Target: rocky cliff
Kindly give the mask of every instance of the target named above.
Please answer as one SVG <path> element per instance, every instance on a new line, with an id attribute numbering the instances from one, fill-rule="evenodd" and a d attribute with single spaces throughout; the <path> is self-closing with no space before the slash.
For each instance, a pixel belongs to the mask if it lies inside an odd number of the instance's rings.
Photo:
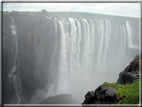
<path id="1" fill-rule="evenodd" d="M 54 51 L 55 43 L 55 28 L 54 21 L 46 18 L 46 17 L 35 15 L 25 15 L 15 14 L 17 15 L 10 14 L 6 14 L 4 15 L 3 16 L 3 65 L 3 76 L 2 74 L 3 80 L 3 103 L 14 103 L 15 99 L 14 95 L 15 96 L 17 92 L 15 92 L 14 86 L 14 85 L 18 84 L 15 87 L 18 87 L 22 89 L 22 92 L 20 92 L 24 98 L 28 100 L 30 97 L 27 96 L 32 96 L 35 90 L 40 89 L 44 87 L 46 87 L 49 82 L 48 80 L 53 77 L 48 75 L 50 69 L 53 51 Z M 12 70 L 14 65 L 14 58 L 17 57 L 16 64 L 16 69 L 14 73 L 15 77 L 19 82 L 20 83 L 17 83 L 11 82 L 13 78 L 14 77 L 10 76 Z M 55 57 L 55 65 L 58 66 L 58 59 L 57 55 L 59 54 L 60 45 L 57 46 L 57 51 Z M 11 29 L 15 26 L 16 28 L 16 33 L 17 37 L 11 33 Z M 57 29 L 58 36 L 56 37 L 58 45 L 60 41 L 59 39 L 60 37 L 59 29 Z M 17 51 L 17 55 L 15 57 L 15 51 Z M 13 22 L 12 21 L 11 17 L 12 17 L 15 22 Z M 56 78 L 58 77 L 54 75 L 55 79 Z M 16 24 L 12 26 L 12 23 Z M 16 43 L 17 41 L 17 45 L 16 47 Z"/>
<path id="2" fill-rule="evenodd" d="M 139 100 L 139 86 L 138 88 L 139 83 L 136 81 L 139 81 L 139 76 L 140 78 L 139 72 L 141 71 L 139 67 L 140 66 L 142 67 L 140 56 L 141 55 L 137 55 L 123 71 L 121 72 L 120 73 L 116 83 L 107 83 L 105 82 L 101 85 L 94 91 L 90 91 L 85 95 L 85 99 L 82 105 L 87 104 L 138 104 Z M 133 92 L 134 90 L 134 96 L 137 95 L 134 99 L 132 95 Z M 125 98 L 125 100 L 129 100 L 130 97 L 130 101 L 123 101 Z M 129 98 L 126 99 L 127 95 L 129 95 Z M 121 95 L 120 91 L 122 91 L 123 95 Z M 133 90 L 131 94 L 131 92 L 130 90 Z M 136 85 L 137 83 L 137 87 L 136 89 Z M 129 91 L 126 90 L 129 89 Z M 128 103 L 123 103 L 126 102 Z M 132 101 L 133 99 L 133 103 Z"/>

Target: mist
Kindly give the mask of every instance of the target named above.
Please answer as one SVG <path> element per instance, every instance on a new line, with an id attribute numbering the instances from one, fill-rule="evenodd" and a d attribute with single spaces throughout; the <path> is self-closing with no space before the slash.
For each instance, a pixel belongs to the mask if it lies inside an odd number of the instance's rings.
<path id="1" fill-rule="evenodd" d="M 40 103 L 44 100 L 52 97 L 57 95 L 66 94 L 71 94 L 73 100 L 75 100 L 77 104 L 81 104 L 84 99 L 84 95 L 89 91 L 95 90 L 101 84 L 106 81 L 111 83 L 117 81 L 119 74 L 130 62 L 139 52 L 139 20 L 136 18 L 107 16 L 103 17 L 98 15 L 90 17 L 75 17 L 60 15 L 56 16 L 46 15 L 40 15 L 8 14 L 3 15 L 3 48 L 2 46 L 3 54 L 3 96 L 3 103 L 8 104 L 15 104 L 19 103 L 30 104 Z"/>

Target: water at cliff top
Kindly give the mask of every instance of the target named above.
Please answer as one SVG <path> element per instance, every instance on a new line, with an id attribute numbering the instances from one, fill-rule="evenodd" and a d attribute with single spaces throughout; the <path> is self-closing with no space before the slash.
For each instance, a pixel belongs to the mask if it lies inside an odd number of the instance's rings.
<path id="1" fill-rule="evenodd" d="M 13 38 L 13 42 L 11 48 L 13 52 L 13 64 L 6 75 L 10 75 L 16 79 L 11 81 L 12 77 L 8 77 L 9 81 L 8 80 L 7 84 L 12 84 L 6 88 L 8 91 L 11 86 L 16 95 L 13 99 L 16 103 L 20 103 L 22 99 L 26 98 L 26 90 L 34 92 L 30 98 L 30 100 L 33 104 L 42 95 L 43 99 L 52 96 L 62 94 L 72 94 L 72 98 L 80 103 L 82 103 L 84 99 L 84 95 L 89 91 L 95 90 L 96 88 L 104 82 L 116 82 L 120 72 L 122 71 L 139 52 L 139 24 L 130 20 L 120 20 L 100 19 L 96 18 L 92 19 L 84 18 L 62 17 L 44 17 L 43 21 L 35 22 L 29 22 L 33 25 L 28 26 L 28 22 L 23 23 L 22 25 L 17 17 L 9 19 L 15 24 L 9 25 L 11 28 L 11 38 Z M 6 41 L 8 37 L 6 33 L 3 36 L 4 47 L 4 52 L 7 52 L 6 48 L 8 41 Z M 13 103 L 11 98 L 8 103 Z M 8 31 L 5 26 L 4 32 Z M 24 34 L 21 32 L 25 32 L 25 36 L 21 36 Z M 35 20 L 41 20 L 40 18 Z M 32 23 L 38 23 L 35 25 Z M 9 93 L 13 93 L 10 90 Z"/>

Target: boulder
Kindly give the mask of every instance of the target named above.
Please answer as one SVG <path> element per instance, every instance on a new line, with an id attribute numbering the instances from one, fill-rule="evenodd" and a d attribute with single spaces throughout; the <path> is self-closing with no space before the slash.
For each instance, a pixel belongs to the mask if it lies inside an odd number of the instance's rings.
<path id="1" fill-rule="evenodd" d="M 85 95 L 85 99 L 83 103 L 81 104 L 93 104 L 94 103 L 93 99 L 94 99 L 95 92 L 94 91 L 90 91 Z"/>
<path id="2" fill-rule="evenodd" d="M 81 104 L 98 104 L 96 103 L 105 104 L 114 103 L 116 98 L 115 97 L 115 91 L 117 91 L 117 89 L 113 87 L 109 86 L 102 86 L 102 85 L 98 87 L 95 91 L 96 92 L 93 91 L 89 92 L 85 95 L 85 99 L 83 103 Z"/>
<path id="3" fill-rule="evenodd" d="M 93 91 L 89 91 L 85 96 L 86 99 L 88 99 L 94 96 L 95 92 Z"/>

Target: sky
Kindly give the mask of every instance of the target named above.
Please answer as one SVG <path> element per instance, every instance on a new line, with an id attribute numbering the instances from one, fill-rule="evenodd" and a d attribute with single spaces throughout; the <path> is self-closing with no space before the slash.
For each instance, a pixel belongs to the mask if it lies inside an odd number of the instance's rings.
<path id="1" fill-rule="evenodd" d="M 3 3 L 3 11 L 34 11 L 41 11 L 41 9 L 46 9 L 48 11 L 64 11 L 81 12 L 85 12 L 96 13 L 103 14 L 116 15 L 123 16 L 136 17 L 140 17 L 140 3 Z"/>

